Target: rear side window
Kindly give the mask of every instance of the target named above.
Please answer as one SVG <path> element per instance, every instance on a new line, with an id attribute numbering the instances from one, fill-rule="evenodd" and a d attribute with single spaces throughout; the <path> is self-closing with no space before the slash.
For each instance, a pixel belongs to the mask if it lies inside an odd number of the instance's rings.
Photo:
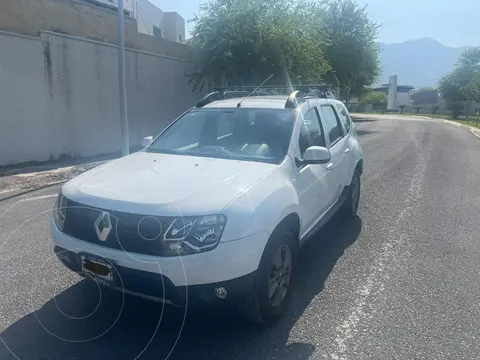
<path id="1" fill-rule="evenodd" d="M 337 141 L 343 137 L 343 132 L 342 127 L 333 107 L 331 105 L 322 106 L 322 114 L 323 112 L 326 127 L 326 131 L 329 137 L 331 145 L 334 145 Z"/>
<path id="2" fill-rule="evenodd" d="M 345 107 L 346 106 L 340 105 L 342 104 L 337 104 L 336 106 L 341 121 L 344 126 L 346 133 L 349 133 L 350 132 L 351 124 L 351 119 L 349 114 Z"/>

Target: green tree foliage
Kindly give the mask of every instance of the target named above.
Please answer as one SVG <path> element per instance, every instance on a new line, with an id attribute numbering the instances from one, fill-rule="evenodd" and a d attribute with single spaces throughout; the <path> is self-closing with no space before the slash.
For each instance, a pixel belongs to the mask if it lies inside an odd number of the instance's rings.
<path id="1" fill-rule="evenodd" d="M 365 8 L 359 6 L 352 0 L 329 0 L 321 4 L 308 0 L 211 0 L 200 7 L 200 13 L 192 20 L 194 24 L 191 43 L 198 51 L 199 59 L 193 73 L 188 75 L 195 88 L 213 85 L 252 85 L 259 84 L 271 74 L 275 75 L 270 84 L 306 83 L 326 83 L 335 88 L 339 88 L 345 98 L 355 95 L 359 96 L 376 78 L 379 73 L 378 47 L 376 42 L 378 26 L 369 19 Z"/>
<path id="2" fill-rule="evenodd" d="M 383 92 L 371 91 L 363 95 L 360 100 L 360 104 L 364 105 L 368 104 L 372 104 L 375 108 L 387 102 L 387 97 Z"/>
<path id="3" fill-rule="evenodd" d="M 429 92 L 437 91 L 437 89 L 433 87 L 430 87 L 426 86 L 428 87 L 423 87 L 419 89 L 418 89 L 416 93 L 420 93 Z"/>
<path id="4" fill-rule="evenodd" d="M 195 72 L 189 76 L 196 86 L 240 84 L 251 85 L 259 84 L 271 74 L 275 74 L 272 83 L 295 83 L 300 79 L 305 83 L 318 83 L 330 68 L 323 54 L 323 40 L 313 35 L 311 15 L 307 12 L 305 3 L 286 0 L 212 0 L 200 6 L 200 14 L 193 19 L 195 24 L 192 33 L 192 45 L 199 50 L 200 60 L 196 65 Z"/>
<path id="5" fill-rule="evenodd" d="M 447 106 L 452 112 L 453 117 L 458 117 L 464 107 L 464 101 L 469 100 L 480 102 L 480 47 L 467 48 L 460 57 L 453 71 L 442 78 L 439 83 L 439 91 L 444 99 L 447 103 Z"/>
<path id="6" fill-rule="evenodd" d="M 327 42 L 325 50 L 325 57 L 333 69 L 327 74 L 329 82 L 339 86 L 341 98 L 347 101 L 353 96 L 361 96 L 367 86 L 371 85 L 376 79 L 380 72 L 379 54 L 380 50 L 377 41 L 379 25 L 370 20 L 365 6 L 360 6 L 353 0 L 334 0 L 329 2 L 317 12 L 319 20 L 324 22 L 324 32 Z"/>

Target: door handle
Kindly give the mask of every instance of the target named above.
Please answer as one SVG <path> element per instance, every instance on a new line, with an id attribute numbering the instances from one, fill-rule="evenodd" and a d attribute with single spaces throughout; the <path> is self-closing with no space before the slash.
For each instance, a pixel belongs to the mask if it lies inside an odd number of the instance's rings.
<path id="1" fill-rule="evenodd" d="M 333 171 L 334 169 L 334 167 L 332 163 L 329 163 L 326 167 L 327 170 L 329 171 Z"/>
<path id="2" fill-rule="evenodd" d="M 347 156 L 350 152 L 350 150 L 348 147 L 345 151 L 345 153 Z"/>

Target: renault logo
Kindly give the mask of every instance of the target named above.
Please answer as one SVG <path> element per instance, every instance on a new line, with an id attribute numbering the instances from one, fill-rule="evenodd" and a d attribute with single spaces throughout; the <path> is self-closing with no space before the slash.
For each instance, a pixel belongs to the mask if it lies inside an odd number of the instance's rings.
<path id="1" fill-rule="evenodd" d="M 111 220 L 110 218 L 110 214 L 107 212 L 101 212 L 94 224 L 95 229 L 97 236 L 100 241 L 106 241 L 107 238 L 112 228 Z"/>

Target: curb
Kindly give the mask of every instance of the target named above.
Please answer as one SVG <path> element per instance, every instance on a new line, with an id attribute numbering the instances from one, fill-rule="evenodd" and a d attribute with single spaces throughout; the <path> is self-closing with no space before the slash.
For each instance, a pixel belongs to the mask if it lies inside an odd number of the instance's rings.
<path id="1" fill-rule="evenodd" d="M 49 187 L 64 183 L 68 181 L 72 178 L 80 174 L 76 174 L 68 179 L 66 179 L 52 182 L 48 182 L 42 185 L 34 187 L 21 189 L 21 188 L 13 189 L 0 194 L 0 201 L 3 201 L 39 190 Z M 90 163 L 74 166 L 69 166 L 65 167 L 63 169 L 72 168 L 76 170 L 81 170 L 82 173 L 89 170 L 94 168 L 107 162 L 108 161 L 100 161 L 98 162 Z M 43 171 L 38 171 L 38 173 L 44 173 L 49 171 L 47 169 Z M 11 175 L 12 178 L 19 175 L 25 175 L 23 174 L 19 174 L 15 175 Z M 62 169 L 62 168 L 58 168 L 54 170 Z"/>
<path id="2" fill-rule="evenodd" d="M 480 130 L 479 128 L 475 128 L 471 126 L 463 124 L 458 123 L 453 121 L 442 119 L 434 119 L 444 123 L 446 123 L 457 127 L 464 128 L 465 128 L 475 136 L 480 139 Z"/>
<path id="3" fill-rule="evenodd" d="M 21 190 L 23 189 L 12 190 L 5 193 L 8 194 L 14 192 L 14 194 L 6 195 L 4 198 L 0 193 L 0 202 L 3 201 L 7 200 L 20 196 L 36 191 L 44 189 L 53 186 L 67 182 L 69 180 L 62 180 L 64 181 L 60 181 L 46 184 L 38 187 L 26 189 Z"/>

